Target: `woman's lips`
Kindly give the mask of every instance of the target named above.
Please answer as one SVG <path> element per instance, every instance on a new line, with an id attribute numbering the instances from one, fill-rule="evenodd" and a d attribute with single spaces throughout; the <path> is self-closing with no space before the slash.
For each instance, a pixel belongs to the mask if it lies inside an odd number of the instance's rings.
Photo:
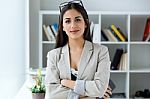
<path id="1" fill-rule="evenodd" d="M 80 30 L 72 30 L 69 32 L 74 34 L 78 32 Z"/>

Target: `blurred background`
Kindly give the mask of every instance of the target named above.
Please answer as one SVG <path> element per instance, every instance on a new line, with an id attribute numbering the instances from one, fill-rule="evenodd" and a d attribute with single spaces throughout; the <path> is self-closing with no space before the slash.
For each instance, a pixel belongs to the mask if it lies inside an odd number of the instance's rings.
<path id="1" fill-rule="evenodd" d="M 36 43 L 36 42 L 38 38 L 32 39 L 35 40 L 31 42 L 35 42 L 34 46 L 30 46 L 32 50 L 31 51 L 31 57 L 29 54 L 29 43 L 30 43 L 28 34 L 27 33 L 28 19 L 27 21 L 29 7 L 34 5 L 34 3 L 39 4 L 41 10 L 58 10 L 58 5 L 62 2 L 64 2 L 64 0 L 42 0 L 42 2 L 39 1 L 41 0 L 0 0 L 0 52 L 0 98 L 3 99 L 13 99 L 13 98 L 17 93 L 25 81 L 26 79 L 26 72 L 29 66 L 29 55 L 31 59 L 30 65 L 38 65 L 37 63 L 38 59 L 36 59 L 36 54 L 38 57 L 38 50 L 36 50 L 38 47 L 38 43 Z M 87 1 L 83 1 L 84 5 L 87 10 L 94 11 L 145 11 L 150 11 L 150 6 L 149 8 L 150 0 L 85 0 Z M 29 6 L 29 1 L 33 3 Z M 32 11 L 31 12 L 31 14 L 35 14 Z M 44 2 L 48 2 L 49 3 L 44 3 Z"/>

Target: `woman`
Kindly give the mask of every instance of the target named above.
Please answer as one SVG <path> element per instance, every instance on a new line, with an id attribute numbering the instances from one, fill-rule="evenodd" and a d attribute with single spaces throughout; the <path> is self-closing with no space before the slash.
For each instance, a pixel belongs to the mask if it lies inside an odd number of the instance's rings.
<path id="1" fill-rule="evenodd" d="M 59 28 L 56 43 L 56 49 L 54 49 L 48 52 L 47 57 L 46 80 L 45 78 L 46 86 L 46 92 L 45 99 L 96 99 L 96 97 L 103 97 L 103 96 L 107 89 L 110 75 L 109 69 L 110 67 L 110 62 L 108 50 L 105 46 L 92 43 L 91 37 L 90 36 L 89 21 L 87 13 L 83 6 L 82 2 L 77 0 L 67 2 L 60 4 Z"/>

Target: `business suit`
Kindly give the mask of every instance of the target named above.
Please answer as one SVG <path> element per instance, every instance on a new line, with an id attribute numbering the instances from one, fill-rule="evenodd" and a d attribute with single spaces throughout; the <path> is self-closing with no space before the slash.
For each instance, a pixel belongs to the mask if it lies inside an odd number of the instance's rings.
<path id="1" fill-rule="evenodd" d="M 107 47 L 106 47 L 102 45 L 94 44 L 88 41 L 85 41 L 84 47 L 81 55 L 80 62 L 78 68 L 78 74 L 76 82 L 74 89 L 70 89 L 61 85 L 60 83 L 60 79 L 71 79 L 70 63 L 69 52 L 68 44 L 67 43 L 64 47 L 55 49 L 48 52 L 47 57 L 47 64 L 45 81 L 46 85 L 46 94 L 45 99 L 79 99 L 79 95 L 86 96 L 88 96 L 81 99 L 95 99 L 95 97 L 102 97 L 104 93 L 106 90 L 109 80 L 110 72 L 109 73 L 110 64 L 109 55 Z"/>

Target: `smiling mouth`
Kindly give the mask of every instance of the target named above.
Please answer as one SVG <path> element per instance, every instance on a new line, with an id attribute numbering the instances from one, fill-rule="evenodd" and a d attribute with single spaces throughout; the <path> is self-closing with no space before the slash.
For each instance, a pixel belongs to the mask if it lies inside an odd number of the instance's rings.
<path id="1" fill-rule="evenodd" d="M 71 30 L 70 33 L 76 33 L 80 30 Z"/>

